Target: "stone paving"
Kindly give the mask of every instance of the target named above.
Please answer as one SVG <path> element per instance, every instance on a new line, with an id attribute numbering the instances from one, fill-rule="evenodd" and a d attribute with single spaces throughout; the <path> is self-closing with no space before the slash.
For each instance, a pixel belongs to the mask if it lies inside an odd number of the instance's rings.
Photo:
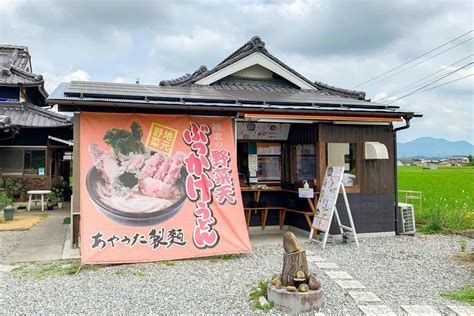
<path id="1" fill-rule="evenodd" d="M 358 303 L 375 303 L 382 302 L 382 301 L 378 296 L 371 292 L 365 291 L 364 292 L 360 291 L 349 291 L 349 295 Z"/>
<path id="2" fill-rule="evenodd" d="M 447 307 L 451 310 L 456 314 L 460 316 L 470 316 L 474 315 L 474 307 L 470 306 L 449 305 L 448 305 Z"/>
<path id="3" fill-rule="evenodd" d="M 442 315 L 432 307 L 428 305 L 402 305 L 401 308 L 406 312 L 407 316 L 431 316 Z"/>
<path id="4" fill-rule="evenodd" d="M 344 271 L 325 271 L 325 274 L 328 275 L 329 278 L 334 279 L 353 279 L 353 277 L 346 272 Z"/>
<path id="5" fill-rule="evenodd" d="M 383 301 L 375 294 L 366 290 L 366 288 L 363 284 L 356 280 L 354 280 L 352 276 L 346 272 L 341 270 L 337 264 L 330 262 L 326 262 L 325 258 L 313 255 L 307 257 L 308 262 L 313 262 L 319 269 L 323 270 L 325 274 L 343 289 L 348 290 L 347 294 L 359 305 L 357 306 L 364 315 L 371 316 L 395 316 L 397 315 L 388 305 L 383 305 Z M 438 311 L 431 306 L 427 305 L 402 305 L 400 307 L 404 315 L 411 316 L 432 316 L 441 315 Z M 451 305 L 448 308 L 452 311 L 454 315 L 463 316 L 474 316 L 474 308 L 469 306 Z"/>
<path id="6" fill-rule="evenodd" d="M 364 315 L 371 316 L 378 316 L 382 315 L 391 316 L 396 316 L 396 313 L 389 307 L 385 305 L 361 305 L 357 307 L 361 310 Z"/>
<path id="7" fill-rule="evenodd" d="M 363 284 L 356 280 L 335 280 L 336 284 L 338 284 L 341 288 L 346 289 L 364 289 L 366 288 Z"/>
<path id="8" fill-rule="evenodd" d="M 334 263 L 328 262 L 315 262 L 316 266 L 322 269 L 340 269 L 338 265 Z"/>

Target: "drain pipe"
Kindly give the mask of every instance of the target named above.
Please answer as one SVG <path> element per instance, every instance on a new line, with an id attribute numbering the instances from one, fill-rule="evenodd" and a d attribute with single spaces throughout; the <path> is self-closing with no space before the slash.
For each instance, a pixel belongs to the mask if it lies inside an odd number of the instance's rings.
<path id="1" fill-rule="evenodd" d="M 397 132 L 402 130 L 407 129 L 410 127 L 410 123 L 411 117 L 406 117 L 405 120 L 405 125 L 397 128 L 393 128 L 393 132 L 394 164 L 394 177 L 395 199 L 395 207 L 394 205 L 395 213 L 395 232 L 398 236 L 399 232 L 399 223 L 398 200 L 398 174 L 397 169 L 398 165 L 397 164 L 398 161 L 397 156 Z"/>

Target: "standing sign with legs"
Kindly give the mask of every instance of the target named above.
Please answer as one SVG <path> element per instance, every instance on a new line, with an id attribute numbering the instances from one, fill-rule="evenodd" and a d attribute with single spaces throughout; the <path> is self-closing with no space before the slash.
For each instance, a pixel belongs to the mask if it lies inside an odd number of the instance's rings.
<path id="1" fill-rule="evenodd" d="M 349 203 L 344 185 L 342 181 L 344 173 L 344 166 L 331 166 L 327 168 L 323 182 L 311 230 L 309 236 L 310 240 L 314 240 L 313 238 L 315 231 L 319 231 L 324 232 L 324 237 L 322 243 L 322 247 L 324 250 L 328 238 L 329 232 L 333 217 L 335 214 L 336 219 L 341 235 L 344 235 L 344 231 L 352 232 L 357 246 L 359 245 Z M 350 226 L 342 225 L 336 206 L 337 198 L 341 188 L 350 224 Z"/>

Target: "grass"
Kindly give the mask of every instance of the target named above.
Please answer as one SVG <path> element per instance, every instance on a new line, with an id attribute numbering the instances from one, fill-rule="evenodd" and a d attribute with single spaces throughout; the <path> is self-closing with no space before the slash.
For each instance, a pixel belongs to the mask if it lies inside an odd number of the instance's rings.
<path id="1" fill-rule="evenodd" d="M 83 265 L 82 267 L 79 261 L 74 260 L 69 262 L 59 263 L 52 263 L 33 265 L 21 265 L 16 267 L 11 271 L 15 274 L 24 277 L 28 277 L 41 280 L 47 278 L 51 277 L 60 276 L 75 275 L 81 271 L 91 270 L 92 271 L 97 271 L 100 267 L 100 265 Z"/>
<path id="2" fill-rule="evenodd" d="M 430 232 L 447 230 L 450 231 L 461 231 L 467 229 L 474 229 L 474 167 L 441 167 L 436 170 L 423 169 L 419 167 L 403 166 L 398 168 L 398 184 L 400 190 L 406 190 L 423 191 L 422 209 L 420 210 L 416 201 L 413 202 L 415 209 L 415 216 L 420 231 Z"/>
<path id="3" fill-rule="evenodd" d="M 249 297 L 250 303 L 252 309 L 257 310 L 257 309 L 262 310 L 266 312 L 270 311 L 274 306 L 274 304 L 272 301 L 268 301 L 268 302 L 264 304 L 260 304 L 259 299 L 262 296 L 267 297 L 267 281 L 263 280 L 260 280 L 257 285 L 252 287 L 249 293 Z"/>
<path id="4" fill-rule="evenodd" d="M 440 295 L 446 298 L 470 304 L 470 305 L 474 305 L 474 286 L 472 285 L 465 285 L 458 290 L 442 292 Z"/>

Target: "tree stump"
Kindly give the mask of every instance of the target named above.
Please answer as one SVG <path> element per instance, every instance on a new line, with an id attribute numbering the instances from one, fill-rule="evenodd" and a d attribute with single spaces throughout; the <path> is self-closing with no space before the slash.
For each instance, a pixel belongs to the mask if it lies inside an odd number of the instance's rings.
<path id="1" fill-rule="evenodd" d="M 294 278 L 297 271 L 303 271 L 308 278 L 309 273 L 307 263 L 306 252 L 305 250 L 301 250 L 296 252 L 290 253 L 283 253 L 283 268 L 281 277 L 282 277 L 282 286 L 294 285 Z"/>

